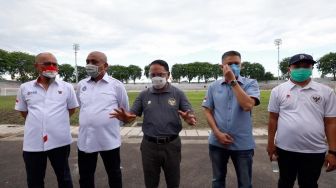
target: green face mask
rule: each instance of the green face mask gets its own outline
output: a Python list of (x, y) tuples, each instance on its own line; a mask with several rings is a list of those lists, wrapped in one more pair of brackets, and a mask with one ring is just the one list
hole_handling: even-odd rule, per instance
[(303, 82), (309, 79), (312, 74), (312, 69), (308, 68), (299, 68), (295, 69), (291, 69), (290, 76), (293, 81), (299, 82)]

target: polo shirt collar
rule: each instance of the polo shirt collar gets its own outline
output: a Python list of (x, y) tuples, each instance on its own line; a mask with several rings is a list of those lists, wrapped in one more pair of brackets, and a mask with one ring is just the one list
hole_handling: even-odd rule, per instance
[[(108, 83), (109, 81), (109, 77), (107, 73), (106, 72), (101, 80), (103, 80)], [(94, 82), (93, 78), (92, 77), (88, 77), (87, 79), (86, 77), (86, 82)]]
[[(315, 82), (311, 79), (309, 83), (305, 86), (301, 89), (311, 89), (318, 90), (318, 88)], [(291, 91), (293, 88), (297, 86), (298, 87), (302, 87), (300, 86), (299, 86), (294, 83), (289, 79), (287, 82), (289, 85)]]
[(161, 90), (159, 91), (153, 88), (153, 86), (149, 88), (150, 92), (153, 93), (168, 93), (172, 91), (172, 87), (170, 83), (168, 81), (167, 84), (164, 89), (165, 90)]
[[(38, 78), (34, 80), (34, 85), (37, 85), (35, 86), (39, 85), (38, 80), (40, 79), (40, 75)], [(55, 78), (54, 82), (52, 82), (58, 85), (60, 84), (60, 81), (59, 80)], [(52, 84), (52, 83), (51, 82), (51, 84)]]
[[(240, 85), (244, 85), (244, 81), (242, 76), (239, 75), (237, 79), (237, 81)], [(224, 84), (228, 84), (225, 80), (225, 78), (223, 78), (221, 84), (223, 85)]]

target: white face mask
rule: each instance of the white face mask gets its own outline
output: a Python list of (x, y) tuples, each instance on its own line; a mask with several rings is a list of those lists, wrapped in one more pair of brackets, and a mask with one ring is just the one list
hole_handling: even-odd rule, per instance
[(156, 89), (161, 89), (166, 85), (167, 81), (165, 77), (160, 77), (159, 76), (151, 78), (152, 84), (152, 86)]
[(95, 78), (100, 74), (99, 70), (99, 66), (94, 65), (90, 64), (89, 64), (87, 65), (86, 66), (86, 71), (88, 75), (94, 78)]
[(44, 71), (43, 70), (42, 75), (48, 78), (52, 78), (50, 79), (57, 77), (55, 76), (59, 73), (56, 71)]

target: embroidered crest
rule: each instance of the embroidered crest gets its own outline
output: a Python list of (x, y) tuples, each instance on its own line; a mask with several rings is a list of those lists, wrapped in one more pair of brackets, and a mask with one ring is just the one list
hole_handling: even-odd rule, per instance
[(151, 104), (151, 101), (148, 101), (147, 103), (148, 105)]
[(58, 94), (62, 94), (62, 91), (58, 91)]
[(322, 99), (323, 98), (319, 95), (315, 94), (311, 96), (311, 100), (317, 104), (321, 103)]
[(85, 85), (82, 89), (82, 91), (86, 91), (87, 87)]
[(176, 104), (176, 100), (173, 98), (169, 98), (168, 100), (168, 104), (172, 106), (175, 106)]
[(303, 59), (305, 59), (305, 56), (304, 55), (300, 55), (300, 60)]

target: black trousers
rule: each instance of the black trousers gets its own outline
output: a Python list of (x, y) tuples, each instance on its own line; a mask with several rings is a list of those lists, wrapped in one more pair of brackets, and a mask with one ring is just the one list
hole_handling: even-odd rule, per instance
[(86, 153), (78, 149), (78, 161), (79, 173), (80, 177), (79, 182), (81, 188), (93, 188), (95, 187), (94, 178), (97, 162), (98, 153), (99, 153), (103, 161), (108, 177), (108, 182), (110, 187), (113, 188), (121, 188), (122, 186), (122, 176), (120, 168), (120, 148), (116, 148), (116, 149), (105, 151), (96, 152), (90, 153)]
[(292, 152), (277, 148), (278, 160), (280, 175), (278, 183), (278, 188), (293, 188), (296, 178), (298, 178), (298, 184), (300, 188), (318, 188), (318, 181), (324, 161), (325, 157), (325, 153), (304, 153)]
[(43, 188), (47, 162), (47, 158), (48, 158), (55, 173), (57, 178), (59, 188), (73, 188), (72, 182), (71, 175), (69, 167), (68, 160), (70, 152), (70, 145), (64, 146), (47, 151), (41, 152), (31, 152), (23, 151), (23, 159), (24, 159), (27, 176), (27, 183), (29, 188)]
[(157, 144), (143, 139), (141, 145), (141, 151), (143, 168), (145, 184), (146, 188), (158, 188), (159, 184), (161, 169), (162, 168), (164, 172), (165, 177), (167, 186), (167, 188), (178, 188), (180, 183), (180, 173), (181, 151), (181, 142), (180, 137), (178, 137), (169, 143), (165, 144)]

